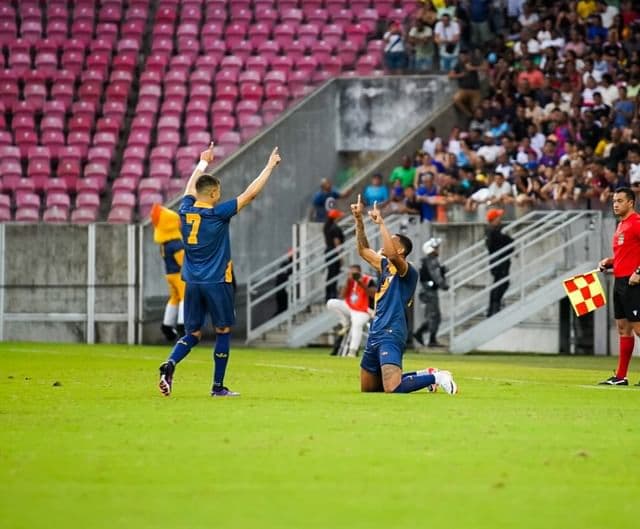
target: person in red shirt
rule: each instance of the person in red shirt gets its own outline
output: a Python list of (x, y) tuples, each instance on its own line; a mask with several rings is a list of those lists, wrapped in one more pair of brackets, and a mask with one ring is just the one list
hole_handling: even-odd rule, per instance
[(635, 210), (635, 193), (629, 188), (621, 187), (615, 190), (613, 197), (613, 212), (620, 219), (613, 237), (613, 256), (600, 260), (599, 267), (601, 271), (612, 268), (615, 279), (613, 300), (614, 306), (614, 315), (619, 336), (619, 357), (617, 370), (613, 376), (601, 382), (602, 385), (628, 385), (627, 374), (635, 343), (634, 333), (640, 336), (640, 216)]
[(355, 357), (360, 346), (364, 327), (370, 319), (369, 306), (370, 299), (375, 292), (375, 282), (373, 278), (361, 272), (361, 268), (358, 264), (350, 266), (346, 282), (341, 292), (341, 299), (328, 299), (327, 308), (335, 312), (339, 317), (341, 325), (338, 335), (344, 335), (350, 326), (351, 332), (347, 356)]

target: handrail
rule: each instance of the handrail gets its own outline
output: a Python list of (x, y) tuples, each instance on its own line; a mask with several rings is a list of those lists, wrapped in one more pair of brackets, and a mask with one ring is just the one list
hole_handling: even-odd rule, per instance
[[(595, 234), (599, 233), (602, 222), (602, 213), (597, 210), (564, 211), (557, 215), (545, 215), (535, 224), (531, 225), (512, 243), (503, 249), (502, 256), (489, 262), (490, 257), (495, 259), (496, 254), (479, 256), (474, 263), (474, 272), (459, 273), (449, 276), (450, 289), (448, 298), (450, 316), (446, 325), (441, 326), (440, 334), (448, 334), (451, 344), (455, 338), (456, 330), (483, 312), (484, 304), (490, 291), (497, 286), (510, 282), (511, 286), (504, 295), (509, 296), (520, 293), (520, 301), (524, 302), (527, 292), (545, 277), (549, 277), (549, 266), (533, 274), (529, 271), (537, 265), (548, 261), (555, 256), (562, 257), (562, 267), (571, 266), (567, 261), (569, 257), (566, 252), (572, 249), (578, 249), (578, 243), (589, 240)], [(508, 276), (495, 283), (490, 283), (471, 293), (467, 291), (461, 294), (461, 289), (475, 288), (475, 281), (489, 272), (494, 267), (511, 259), (518, 260), (521, 266), (512, 267)], [(541, 251), (528, 259), (525, 267), (525, 252), (530, 251), (553, 235), (562, 235), (565, 240), (552, 248)], [(582, 248), (594, 262), (600, 251), (601, 241), (598, 237), (594, 249), (588, 244)], [(568, 231), (574, 227), (582, 228), (576, 235)], [(587, 221), (585, 228), (579, 224)]]
[[(287, 263), (290, 254), (285, 254), (269, 265), (264, 266), (252, 273), (247, 282), (247, 343), (268, 331), (287, 321), (290, 326), (295, 316), (317, 301), (326, 287), (326, 283), (315, 286), (309, 284), (331, 264), (356, 253), (355, 245), (347, 244), (326, 253), (323, 235), (312, 237), (291, 250), (291, 262)], [(274, 297), (282, 288), (287, 288), (289, 304), (286, 311), (253, 328), (253, 310), (260, 304)], [(365, 232), (372, 246), (379, 238), (379, 234), (374, 223), (365, 217)], [(403, 215), (393, 215), (388, 218), (386, 223), (389, 230), (397, 230), (407, 218)], [(355, 232), (355, 223), (346, 221), (341, 224), (346, 238)], [(286, 283), (273, 286), (273, 281), (279, 274), (291, 272)], [(343, 281), (346, 276), (346, 270), (331, 280), (338, 282)]]

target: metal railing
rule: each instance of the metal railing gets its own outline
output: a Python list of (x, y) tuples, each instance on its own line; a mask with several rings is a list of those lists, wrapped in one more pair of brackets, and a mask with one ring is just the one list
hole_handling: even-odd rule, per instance
[[(248, 277), (246, 314), (247, 328), (247, 344), (268, 332), (286, 323), (289, 331), (297, 316), (307, 310), (311, 305), (323, 301), (326, 285), (326, 270), (328, 266), (339, 261), (344, 263), (359, 262), (354, 238), (355, 232), (355, 224), (351, 218), (345, 218), (339, 223), (344, 233), (346, 242), (340, 248), (326, 253), (323, 234), (306, 237), (298, 244), (295, 225), (294, 228), (294, 243), (291, 250), (271, 263), (256, 270)], [(259, 323), (255, 322), (254, 311), (259, 310), (260, 305), (273, 299), (283, 288), (287, 291), (288, 309)], [(379, 229), (365, 216), (365, 229), (370, 245), (375, 248), (379, 245)], [(394, 215), (385, 220), (386, 225), (392, 231), (400, 231), (407, 218), (402, 215)], [(345, 280), (347, 267), (343, 265), (341, 274), (332, 279), (339, 285)], [(279, 274), (289, 274), (287, 282), (273, 285)]]
[[(579, 211), (533, 212), (503, 229), (514, 238), (514, 242), (491, 255), (491, 262), (483, 240), (446, 261), (451, 267), (448, 277), (450, 287), (448, 295), (443, 297), (448, 301), (447, 311), (450, 317), (441, 326), (439, 334), (449, 336), (450, 345), (454, 343), (455, 337), (472, 324), (474, 319), (483, 315), (487, 308), (491, 290), (507, 283), (511, 284), (503, 298), (516, 303), (525, 303), (528, 294), (545, 282), (558, 280), (558, 275), (582, 262), (591, 261), (595, 264), (601, 258), (602, 244), (600, 234), (602, 226), (602, 215), (600, 211)], [(495, 283), (486, 281), (492, 268), (508, 262), (512, 261), (509, 275)]]

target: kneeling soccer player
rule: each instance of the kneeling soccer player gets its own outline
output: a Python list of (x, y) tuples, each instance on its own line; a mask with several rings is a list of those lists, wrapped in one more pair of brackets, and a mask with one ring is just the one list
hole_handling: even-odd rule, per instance
[(418, 272), (405, 260), (412, 249), (412, 241), (407, 237), (400, 234), (391, 235), (384, 223), (381, 213), (375, 204), (369, 215), (373, 222), (379, 226), (383, 247), (381, 251), (377, 252), (370, 248), (365, 234), (362, 216), (363, 207), (359, 195), (357, 203), (350, 206), (356, 223), (356, 236), (359, 255), (380, 273), (377, 291), (375, 296), (376, 306), (361, 364), (361, 392), (409, 393), (425, 388), (433, 389), (434, 384), (440, 387), (447, 393), (454, 395), (457, 391), (457, 385), (449, 371), (427, 370), (408, 373), (402, 373), (402, 357), (405, 347), (407, 335), (407, 323), (404, 309), (411, 304), (418, 280)]

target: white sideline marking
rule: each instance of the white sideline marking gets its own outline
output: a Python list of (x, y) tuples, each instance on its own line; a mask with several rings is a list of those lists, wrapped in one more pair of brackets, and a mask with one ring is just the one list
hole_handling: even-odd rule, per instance
[(327, 369), (312, 368), (303, 366), (280, 364), (256, 363), (255, 366), (262, 367), (289, 369), (304, 371), (322, 372), (331, 373), (333, 372), (333, 370)]

